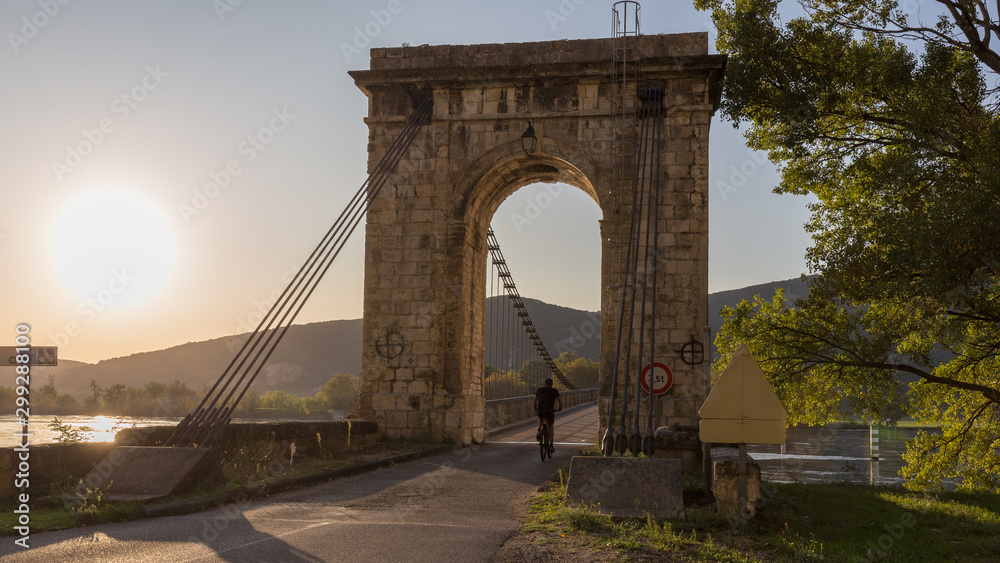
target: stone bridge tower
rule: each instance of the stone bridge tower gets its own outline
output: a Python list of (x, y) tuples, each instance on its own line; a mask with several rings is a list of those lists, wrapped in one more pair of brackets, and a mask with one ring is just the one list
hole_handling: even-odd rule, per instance
[[(485, 402), (483, 394), (485, 269), (487, 265), (486, 231), (500, 202), (520, 187), (537, 182), (564, 182), (588, 193), (602, 209), (602, 246), (601, 397), (608, 398), (626, 241), (631, 202), (631, 183), (625, 189), (612, 179), (611, 38), (504, 44), (427, 46), (371, 49), (371, 70), (349, 73), (369, 98), (369, 169), (386, 151), (419, 100), (434, 96), (433, 119), (419, 134), (394, 175), (370, 207), (367, 214), (361, 414), (374, 419), (387, 436), (451, 438), (464, 443), (485, 439)], [(658, 423), (697, 424), (697, 410), (706, 396), (705, 369), (682, 364), (676, 351), (693, 337), (702, 341), (707, 319), (708, 229), (708, 140), (710, 121), (719, 99), (725, 56), (707, 54), (707, 33), (641, 36), (642, 83), (666, 89), (660, 177), (657, 306), (657, 357), (672, 367), (675, 383), (669, 393), (658, 399)], [(531, 157), (523, 152), (520, 137), (531, 120), (539, 145)]]

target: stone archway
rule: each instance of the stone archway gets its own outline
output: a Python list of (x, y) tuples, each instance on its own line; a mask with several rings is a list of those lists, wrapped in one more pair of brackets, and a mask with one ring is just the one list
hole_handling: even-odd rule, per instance
[[(372, 50), (371, 70), (350, 73), (369, 99), (369, 167), (383, 155), (418, 100), (434, 96), (433, 121), (420, 132), (389, 184), (372, 203), (367, 215), (361, 413), (376, 420), (382, 432), (390, 436), (452, 438), (465, 443), (485, 439), (485, 402), (482, 392), (486, 233), (492, 215), (506, 196), (530, 182), (561, 182), (583, 189), (602, 209), (602, 396), (607, 397), (622, 265), (610, 258), (619, 254), (621, 225), (628, 220), (631, 191), (611, 178), (610, 39), (511, 44), (385, 48)], [(707, 156), (709, 122), (718, 102), (724, 57), (707, 54), (707, 33), (642, 36), (643, 82), (663, 87), (667, 93), (660, 206), (662, 255), (666, 272), (658, 282), (658, 357), (677, 359), (676, 349), (691, 338), (701, 339), (707, 320)], [(704, 370), (676, 362), (674, 391), (660, 399), (660, 423), (694, 424), (706, 391)], [(520, 137), (530, 119), (540, 142), (533, 156), (523, 154)]]

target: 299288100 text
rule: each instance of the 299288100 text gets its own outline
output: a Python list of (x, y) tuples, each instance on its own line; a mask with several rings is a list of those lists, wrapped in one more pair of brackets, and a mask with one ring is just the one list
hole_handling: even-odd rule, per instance
[(19, 440), (13, 451), (16, 456), (17, 470), (14, 476), (14, 487), (18, 489), (14, 512), (17, 525), (13, 528), (17, 534), (14, 544), (27, 549), (30, 535), (30, 497), (28, 493), (30, 470), (30, 449), (29, 438), (31, 434), (28, 427), (30, 408), (30, 331), (30, 325), (22, 323), (16, 326), (14, 365), (15, 369), (15, 412), (20, 430), (14, 434)]

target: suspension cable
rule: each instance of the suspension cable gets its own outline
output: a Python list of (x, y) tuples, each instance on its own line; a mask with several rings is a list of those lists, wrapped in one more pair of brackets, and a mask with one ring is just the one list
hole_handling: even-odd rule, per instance
[[(371, 203), (380, 191), (423, 125), (429, 123), (433, 108), (433, 100), (427, 97), (408, 121), (347, 206), (270, 309), (192, 414), (188, 415), (174, 430), (165, 445), (209, 445), (219, 438), (231, 415), (293, 322), (360, 222)], [(229, 402), (242, 384), (242, 390), (234, 401)], [(233, 380), (242, 369), (242, 374), (233, 385)]]
[[(513, 307), (516, 312), (524, 331), (538, 355), (545, 363), (555, 379), (569, 391), (577, 388), (566, 379), (548, 352), (536, 330), (523, 301), (517, 290), (510, 272), (495, 236), (493, 229), (489, 228), (487, 234), (487, 247), (493, 262), (497, 268)], [(521, 342), (525, 344), (523, 352), (519, 349), (519, 359), (524, 358), (522, 354), (530, 348), (522, 337)]]

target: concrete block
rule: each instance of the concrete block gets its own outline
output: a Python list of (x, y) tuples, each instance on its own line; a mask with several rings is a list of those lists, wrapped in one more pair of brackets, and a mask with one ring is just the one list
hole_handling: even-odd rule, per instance
[(82, 481), (77, 492), (84, 493), (86, 489), (104, 491), (105, 498), (112, 500), (148, 500), (191, 490), (203, 482), (221, 482), (223, 478), (220, 465), (221, 453), (217, 448), (172, 448), (137, 446), (122, 446), (115, 449), (90, 472)]
[(571, 462), (569, 479), (567, 483), (567, 504), (593, 506), (602, 513), (616, 516), (641, 517), (649, 514), (659, 517), (676, 517), (682, 514), (683, 506), (681, 461), (677, 459), (600, 457), (574, 456)]

